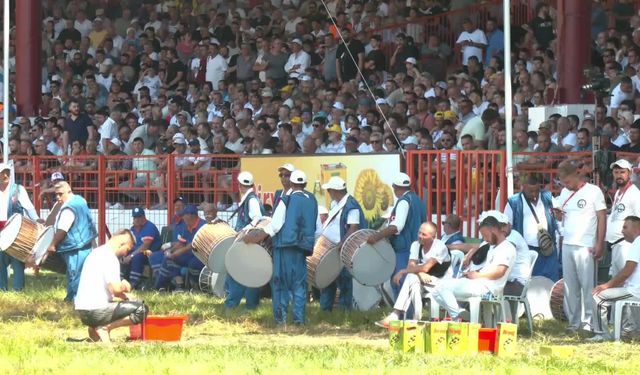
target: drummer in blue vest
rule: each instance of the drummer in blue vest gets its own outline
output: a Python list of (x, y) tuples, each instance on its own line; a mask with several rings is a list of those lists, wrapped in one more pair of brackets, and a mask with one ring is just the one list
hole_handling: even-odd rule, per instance
[[(411, 244), (417, 240), (417, 235), (421, 224), (426, 221), (426, 208), (424, 204), (417, 195), (411, 189), (411, 179), (406, 173), (399, 173), (393, 180), (392, 187), (395, 195), (398, 199), (391, 213), (389, 225), (385, 228), (374, 233), (367, 240), (368, 244), (373, 244), (385, 238), (389, 238), (396, 255), (396, 264), (392, 279), (397, 272), (407, 267), (409, 258)], [(394, 292), (394, 299), (397, 298), (400, 289), (404, 280), (404, 276), (398, 284), (392, 282), (391, 285)]]
[(295, 169), (293, 165), (289, 163), (286, 163), (278, 168), (278, 176), (283, 187), (282, 189), (277, 189), (275, 192), (273, 202), (273, 208), (274, 212), (277, 204), (283, 195), (285, 196), (291, 194), (291, 183), (290, 178), (291, 174)]
[[(235, 229), (238, 232), (247, 227), (254, 227), (264, 215), (264, 211), (254, 190), (254, 180), (253, 175), (249, 172), (241, 172), (238, 176), (239, 188), (241, 199), (239, 205)], [(244, 296), (247, 309), (255, 309), (259, 302), (259, 288), (249, 288), (242, 285), (235, 280), (227, 273), (225, 280), (226, 299), (225, 300), (225, 308), (233, 308), (239, 305)]]
[[(323, 189), (327, 190), (332, 200), (331, 205), (331, 209), (326, 220), (322, 223), (322, 234), (331, 242), (337, 244), (340, 248), (345, 239), (358, 230), (367, 228), (367, 223), (360, 205), (352, 196), (347, 193), (346, 183), (340, 176), (333, 176), (326, 184), (322, 185)], [(353, 282), (350, 274), (344, 267), (337, 279), (327, 287), (321, 290), (320, 299), (320, 309), (326, 311), (331, 311), (333, 307), (337, 288), (340, 289), (339, 305), (342, 309), (350, 310), (352, 306), (352, 296)]]
[(179, 214), (182, 218), (182, 222), (176, 226), (174, 237), (176, 240), (170, 249), (165, 252), (165, 259), (160, 270), (159, 275), (154, 284), (154, 289), (161, 289), (166, 287), (169, 281), (175, 282), (175, 292), (183, 292), (185, 283), (181, 270), (187, 269), (187, 275), (188, 279), (192, 284), (196, 282), (200, 272), (204, 265), (193, 253), (192, 248), (192, 244), (193, 238), (197, 232), (206, 222), (198, 216), (198, 210), (196, 206), (188, 204)]
[(121, 261), (121, 271), (123, 278), (128, 280), (132, 288), (138, 289), (144, 268), (148, 263), (148, 256), (160, 251), (161, 241), (160, 234), (155, 224), (147, 220), (143, 208), (139, 207), (135, 207), (132, 211), (133, 225), (130, 229), (134, 236), (136, 241), (135, 245), (127, 256), (123, 257)]
[(67, 182), (62, 181), (55, 184), (54, 188), (56, 197), (62, 205), (54, 223), (55, 232), (53, 240), (48, 249), (50, 253), (60, 253), (67, 267), (67, 294), (64, 301), (72, 302), (77, 292), (82, 268), (85, 260), (92, 249), (93, 243), (98, 234), (87, 203), (84, 198), (73, 193), (70, 186)]
[[(25, 215), (30, 219), (34, 221), (39, 221), (36, 211), (24, 187), (11, 181), (11, 168), (8, 164), (0, 163), (0, 232), (8, 219), (15, 213)], [(19, 291), (23, 290), (25, 282), (24, 272), (25, 264), (1, 251), (0, 254), (0, 291), (7, 291), (9, 287), (8, 282), (8, 268), (10, 264), (13, 271), (13, 291)]]
[(301, 325), (305, 323), (305, 311), (307, 299), (307, 278), (306, 257), (312, 254), (314, 245), (318, 205), (314, 195), (304, 189), (307, 183), (307, 178), (304, 172), (300, 170), (296, 170), (291, 173), (290, 180), (292, 184), (291, 193), (283, 196), (275, 209), (271, 223), (262, 230), (257, 230), (243, 239), (245, 243), (259, 243), (270, 235), (273, 240), (273, 275), (271, 283), (274, 319), (277, 324), (285, 324), (287, 319), (287, 312), (291, 296), (293, 297), (293, 323)]

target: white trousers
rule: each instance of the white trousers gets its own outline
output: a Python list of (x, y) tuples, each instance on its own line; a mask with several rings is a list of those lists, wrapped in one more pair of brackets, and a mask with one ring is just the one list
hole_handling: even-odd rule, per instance
[(422, 314), (422, 285), (417, 274), (409, 273), (406, 276), (394, 305), (394, 309), (399, 311), (406, 312), (412, 304), (414, 308), (413, 319), (416, 320), (421, 320)]
[[(594, 321), (593, 332), (601, 334), (609, 334), (607, 315), (608, 309), (614, 305), (616, 301), (633, 298), (634, 296), (628, 292), (627, 288), (621, 287), (619, 288), (611, 288), (604, 290), (597, 294), (593, 295), (594, 305), (595, 309), (593, 313), (594, 317)], [(631, 316), (629, 307), (624, 309), (622, 316), (622, 331), (625, 332), (633, 331), (635, 329), (635, 325)]]
[(585, 329), (590, 330), (592, 326), (593, 300), (592, 295), (592, 290), (595, 285), (595, 261), (588, 247), (579, 246), (564, 244), (562, 250), (562, 264), (564, 284), (564, 308), (571, 329)]
[(431, 293), (433, 299), (448, 312), (449, 316), (453, 319), (457, 318), (460, 312), (460, 308), (457, 300), (461, 299), (465, 300), (471, 297), (480, 297), (488, 293), (489, 291), (486, 286), (473, 280), (465, 278), (453, 279), (440, 283)]

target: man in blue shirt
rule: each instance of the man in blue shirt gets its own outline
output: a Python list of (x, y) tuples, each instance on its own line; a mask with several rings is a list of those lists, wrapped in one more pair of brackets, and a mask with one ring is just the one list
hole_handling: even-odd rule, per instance
[(160, 234), (155, 224), (147, 220), (144, 211), (141, 207), (135, 207), (132, 211), (133, 225), (130, 229), (135, 238), (136, 242), (131, 252), (121, 260), (121, 274), (123, 278), (128, 280), (132, 288), (136, 289), (139, 285), (144, 266), (148, 264), (148, 256), (160, 250), (161, 243)]
[(193, 205), (186, 205), (180, 215), (184, 221), (176, 226), (174, 235), (175, 241), (170, 249), (165, 252), (165, 259), (160, 270), (159, 275), (154, 284), (154, 289), (158, 289), (165, 288), (169, 281), (173, 281), (177, 292), (183, 291), (185, 281), (181, 273), (183, 268), (187, 268), (187, 276), (191, 284), (195, 284), (204, 265), (193, 253), (192, 248), (192, 240), (198, 230), (205, 224), (204, 220), (198, 217), (198, 209)]

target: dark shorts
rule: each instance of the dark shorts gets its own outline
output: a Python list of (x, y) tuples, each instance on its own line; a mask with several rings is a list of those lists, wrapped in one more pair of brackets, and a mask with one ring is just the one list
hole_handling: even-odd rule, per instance
[(111, 302), (108, 307), (100, 309), (90, 310), (77, 310), (78, 313), (83, 324), (92, 327), (102, 327), (128, 316), (133, 324), (140, 324), (148, 312), (148, 308), (140, 301), (125, 301), (123, 302)]

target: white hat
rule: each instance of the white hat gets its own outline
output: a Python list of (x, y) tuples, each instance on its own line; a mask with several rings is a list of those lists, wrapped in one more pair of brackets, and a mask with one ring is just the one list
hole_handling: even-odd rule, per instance
[(307, 182), (307, 178), (305, 173), (301, 170), (297, 170), (293, 171), (290, 177), (290, 181), (295, 184), (303, 184)]
[(187, 143), (185, 138), (183, 134), (181, 133), (177, 133), (173, 136), (172, 141), (174, 143), (186, 145)]
[(339, 102), (335, 102), (333, 105), (333, 108), (341, 110), (344, 110), (344, 106), (343, 103)]
[(409, 176), (407, 174), (403, 173), (399, 173), (393, 180), (392, 184), (395, 186), (402, 187), (409, 187), (411, 184), (411, 180)]
[(11, 166), (9, 164), (5, 163), (0, 163), (0, 172), (6, 170), (11, 170)]
[(410, 63), (414, 65), (417, 65), (417, 60), (413, 57), (408, 57), (405, 61), (405, 63)]
[(296, 39), (293, 39), (291, 43), (295, 43), (301, 45), (302, 45), (302, 41), (298, 38), (294, 38)]
[(288, 170), (286, 171), (292, 172), (296, 169), (295, 168), (292, 164), (288, 163), (286, 163), (284, 164), (278, 168), (278, 170), (283, 169)]
[(118, 138), (111, 138), (110, 141), (110, 143), (118, 147), (121, 147), (122, 143)]
[(318, 208), (318, 215), (327, 214), (329, 213), (327, 208), (325, 206), (319, 205)]
[(60, 180), (64, 180), (64, 176), (61, 172), (57, 171), (55, 172), (53, 172), (50, 178), (52, 180), (50, 181)]
[(384, 98), (379, 98), (377, 99), (376, 99), (375, 103), (378, 105), (389, 105), (388, 101)]
[(494, 218), (495, 219), (500, 223), (505, 224), (509, 224), (509, 220), (507, 216), (503, 213), (499, 211), (495, 210), (489, 210), (481, 213), (478, 219), (478, 222), (481, 223), (486, 219), (490, 217)]
[(633, 165), (628, 161), (624, 159), (620, 159), (611, 164), (610, 167), (612, 169), (617, 166), (618, 167), (624, 169), (633, 170)]
[(253, 176), (250, 172), (244, 171), (245, 172), (241, 172), (238, 176), (237, 179), (240, 184), (244, 186), (251, 186), (254, 184), (254, 180)]
[(346, 184), (344, 180), (340, 177), (338, 176), (334, 176), (330, 178), (328, 182), (322, 185), (322, 188), (326, 190), (330, 189), (335, 190), (346, 190)]

